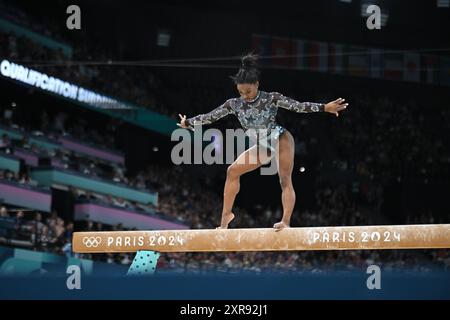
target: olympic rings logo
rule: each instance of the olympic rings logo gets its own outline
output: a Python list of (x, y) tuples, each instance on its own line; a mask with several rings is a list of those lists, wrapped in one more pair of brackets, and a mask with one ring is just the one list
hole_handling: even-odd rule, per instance
[(84, 237), (82, 241), (85, 246), (89, 248), (93, 247), (97, 247), (99, 246), (101, 242), (101, 238), (99, 237)]

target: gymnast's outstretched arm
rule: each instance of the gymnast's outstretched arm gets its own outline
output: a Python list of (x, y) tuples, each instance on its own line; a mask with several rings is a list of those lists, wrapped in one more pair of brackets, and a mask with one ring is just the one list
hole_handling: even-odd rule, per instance
[(273, 97), (275, 104), (279, 107), (292, 111), (300, 113), (321, 112), (329, 112), (334, 114), (338, 117), (338, 112), (344, 110), (348, 105), (348, 103), (344, 103), (346, 99), (339, 98), (326, 104), (321, 103), (307, 102), (300, 102), (293, 99), (285, 96), (277, 92), (270, 93)]
[(197, 125), (210, 124), (228, 115), (229, 114), (234, 114), (234, 111), (232, 107), (231, 108), (230, 100), (227, 100), (225, 103), (206, 114), (201, 114), (184, 120), (184, 124), (189, 127)]

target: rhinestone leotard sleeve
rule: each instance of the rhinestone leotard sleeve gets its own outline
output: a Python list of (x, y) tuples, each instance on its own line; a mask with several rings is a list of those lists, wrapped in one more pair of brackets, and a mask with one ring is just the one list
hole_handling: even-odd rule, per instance
[(225, 103), (206, 114), (201, 114), (191, 118), (187, 119), (186, 119), (185, 123), (189, 126), (196, 125), (210, 124), (230, 114), (234, 114), (234, 111), (232, 107), (231, 108), (230, 100), (227, 100)]
[(272, 92), (273, 100), (276, 106), (292, 111), (300, 113), (320, 112), (324, 112), (324, 104), (320, 103), (308, 102), (300, 102), (293, 99), (285, 96), (277, 92)]

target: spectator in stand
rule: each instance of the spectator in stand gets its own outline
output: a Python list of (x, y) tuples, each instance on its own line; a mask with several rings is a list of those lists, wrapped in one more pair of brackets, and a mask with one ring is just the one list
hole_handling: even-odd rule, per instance
[(2, 137), (0, 141), (0, 151), (4, 151), (8, 148), (9, 148), (11, 144), (8, 134), (4, 133), (3, 135), (2, 133)]

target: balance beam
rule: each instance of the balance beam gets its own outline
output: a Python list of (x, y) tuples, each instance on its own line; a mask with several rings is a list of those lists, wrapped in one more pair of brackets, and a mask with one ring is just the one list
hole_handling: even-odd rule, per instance
[(235, 229), (202, 229), (180, 230), (145, 231), (93, 232), (74, 232), (73, 237), (73, 251), (79, 253), (106, 253), (135, 252), (143, 250), (162, 252), (213, 252), (236, 251), (272, 251), (301, 250), (361, 250), (384, 249), (417, 249), (450, 248), (450, 224), (430, 224), (426, 225), (389, 225), (367, 226), (323, 227), (311, 227), (289, 228), (277, 231), (271, 228)]

